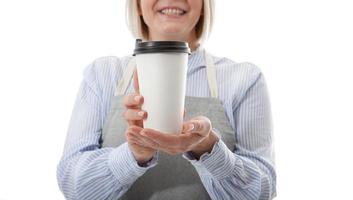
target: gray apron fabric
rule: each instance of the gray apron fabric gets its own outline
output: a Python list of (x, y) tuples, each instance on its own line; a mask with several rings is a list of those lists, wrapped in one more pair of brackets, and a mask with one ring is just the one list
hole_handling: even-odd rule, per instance
[[(141, 199), (156, 200), (184, 200), (187, 196), (187, 199), (203, 199), (201, 200), (211, 199), (203, 185), (197, 172), (190, 162), (180, 155), (172, 156), (163, 152), (159, 152), (158, 164), (154, 167), (150, 169), (133, 183), (129, 189), (120, 199), (135, 200)], [(226, 144), (229, 149), (233, 151), (235, 147), (235, 139), (234, 132), (225, 113), (224, 108), (218, 98), (215, 68), (211, 56), (205, 52), (206, 67), (207, 73), (207, 77), (211, 94), (211, 98), (185, 96), (185, 107), (186, 111), (185, 120), (201, 115), (208, 117), (212, 123), (212, 126), (220, 133), (222, 141)], [(112, 100), (111, 107), (104, 124), (101, 141), (102, 147), (116, 147), (126, 142), (125, 135), (125, 131), (128, 125), (122, 115), (126, 108), (123, 106), (123, 98), (129, 83), (131, 80), (135, 66), (135, 62), (133, 58), (124, 73), (123, 77), (119, 82)]]

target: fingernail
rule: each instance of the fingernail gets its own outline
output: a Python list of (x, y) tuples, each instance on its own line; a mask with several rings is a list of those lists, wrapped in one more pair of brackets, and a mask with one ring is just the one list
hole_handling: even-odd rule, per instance
[(135, 96), (134, 99), (136, 102), (140, 102), (139, 101), (141, 98), (141, 96)]
[(194, 128), (195, 127), (194, 124), (190, 124), (188, 127), (188, 130), (186, 131), (192, 131)]
[(144, 111), (139, 111), (138, 114), (139, 116), (143, 117), (144, 115)]

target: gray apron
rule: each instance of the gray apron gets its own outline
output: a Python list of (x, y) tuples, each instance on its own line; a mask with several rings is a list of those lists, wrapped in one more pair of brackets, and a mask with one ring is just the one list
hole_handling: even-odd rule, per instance
[[(211, 199), (203, 185), (197, 172), (190, 162), (180, 155), (172, 156), (160, 151), (158, 157), (158, 164), (147, 171), (133, 183), (129, 189), (120, 199), (137, 200), (143, 199), (154, 200), (184, 200), (186, 196), (188, 199), (203, 199), (201, 200)], [(221, 103), (217, 98), (218, 94), (217, 88), (215, 67), (211, 56), (205, 52), (207, 77), (211, 94), (211, 98), (185, 96), (185, 107), (186, 111), (185, 120), (201, 115), (208, 117), (212, 123), (213, 128), (219, 131), (222, 140), (232, 152), (235, 147), (235, 137), (234, 132), (227, 118), (223, 107)], [(103, 127), (101, 142), (102, 147), (116, 147), (126, 142), (125, 135), (125, 131), (128, 125), (122, 115), (125, 109), (123, 102), (123, 98), (127, 88), (132, 78), (135, 65), (135, 60), (131, 59), (125, 72), (122, 78), (119, 82), (112, 100), (111, 107)]]

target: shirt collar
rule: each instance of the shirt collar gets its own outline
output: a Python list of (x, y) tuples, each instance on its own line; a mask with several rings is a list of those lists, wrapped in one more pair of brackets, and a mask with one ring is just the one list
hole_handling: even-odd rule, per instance
[(192, 51), (188, 58), (188, 71), (189, 71), (196, 68), (201, 67), (205, 67), (205, 63), (204, 54), (205, 49), (201, 46), (198, 46), (196, 50)]

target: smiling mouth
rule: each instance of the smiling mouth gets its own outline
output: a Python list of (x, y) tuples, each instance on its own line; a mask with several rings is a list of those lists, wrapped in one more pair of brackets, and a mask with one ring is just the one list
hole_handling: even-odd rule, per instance
[(164, 15), (173, 16), (181, 16), (185, 14), (186, 12), (187, 11), (177, 8), (165, 8), (161, 10), (159, 10), (159, 14), (160, 13)]

